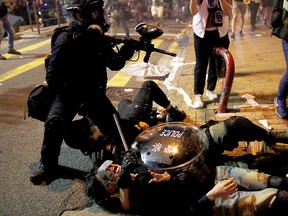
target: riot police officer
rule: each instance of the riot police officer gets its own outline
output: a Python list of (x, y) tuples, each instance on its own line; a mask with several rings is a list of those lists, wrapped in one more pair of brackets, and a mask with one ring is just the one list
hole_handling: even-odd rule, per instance
[(52, 104), (45, 123), (44, 135), (41, 152), (40, 168), (30, 176), (30, 180), (35, 184), (39, 184), (44, 181), (48, 181), (58, 176), (58, 159), (66, 127), (73, 119), (77, 114), (79, 107), (88, 115), (104, 134), (120, 139), (118, 131), (113, 116), (117, 112), (111, 102), (105, 94), (107, 81), (107, 75), (106, 66), (112, 70), (119, 70), (124, 67), (126, 60), (130, 59), (134, 54), (134, 50), (127, 45), (123, 45), (119, 52), (114, 51), (112, 45), (104, 39), (103, 34), (108, 31), (109, 27), (104, 17), (103, 4), (103, 0), (74, 0), (72, 4), (66, 10), (70, 12), (74, 19), (70, 26), (60, 33), (53, 44), (49, 60), (46, 64), (46, 80), (50, 91), (55, 94), (55, 98)]

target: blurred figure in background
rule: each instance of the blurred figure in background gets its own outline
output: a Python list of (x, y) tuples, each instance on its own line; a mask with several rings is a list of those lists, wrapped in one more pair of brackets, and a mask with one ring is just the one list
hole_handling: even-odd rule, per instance
[[(11, 54), (16, 54), (20, 55), (21, 54), (20, 52), (15, 50), (14, 47), (14, 38), (15, 32), (12, 25), (11, 24), (8, 19), (9, 15), (9, 14), (13, 9), (14, 2), (13, 4), (11, 0), (1, 0), (0, 3), (0, 46), (6, 31), (8, 38), (8, 53)], [(0, 54), (0, 60), (6, 60), (6, 57), (5, 57)]]
[(240, 29), (239, 33), (241, 37), (244, 36), (243, 31), (244, 22), (245, 22), (244, 16), (246, 12), (247, 8), (246, 5), (243, 0), (233, 0), (232, 7), (232, 18), (231, 25), (232, 31), (231, 38), (234, 39), (235, 39), (236, 26), (237, 24), (238, 15), (240, 15), (241, 22), (240, 25)]
[(117, 27), (120, 23), (125, 33), (126, 37), (130, 37), (129, 28), (127, 22), (131, 17), (131, 12), (129, 11), (128, 4), (126, 0), (106, 0), (104, 4), (104, 8), (106, 11), (108, 16), (110, 27), (110, 31), (112, 36), (116, 36), (117, 34)]
[(250, 17), (251, 31), (255, 31), (256, 27), (256, 23), (257, 15), (260, 4), (260, 0), (251, 0), (249, 4), (248, 5), (250, 12)]
[(269, 28), (271, 28), (271, 19), (273, 3), (275, 1), (271, 0), (261, 0), (259, 10), (259, 18), (262, 19), (264, 25), (268, 27)]
[(162, 0), (152, 0), (151, 8), (151, 12), (153, 19), (156, 23), (155, 22), (155, 26), (159, 27), (163, 27), (163, 21), (164, 5), (164, 1)]

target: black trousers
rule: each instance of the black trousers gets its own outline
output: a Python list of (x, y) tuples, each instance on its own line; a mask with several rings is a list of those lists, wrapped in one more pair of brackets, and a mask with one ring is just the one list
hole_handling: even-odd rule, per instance
[(147, 121), (152, 110), (153, 102), (154, 102), (161, 106), (165, 108), (170, 104), (170, 102), (165, 94), (159, 86), (153, 81), (148, 80), (144, 82), (133, 101), (127, 100), (125, 99), (120, 102), (118, 107), (118, 111), (121, 118), (121, 119), (132, 120), (138, 120), (147, 122)]
[(204, 93), (205, 82), (206, 78), (206, 73), (209, 62), (209, 67), (207, 85), (207, 89), (214, 92), (216, 85), (217, 81), (216, 58), (217, 58), (218, 71), (222, 65), (222, 58), (218, 56), (212, 55), (213, 48), (216, 46), (222, 46), (227, 49), (228, 49), (230, 43), (229, 39), (228, 34), (221, 38), (219, 36), (218, 30), (213, 31), (206, 31), (204, 37), (205, 38), (201, 38), (194, 33), (194, 47), (196, 59), (196, 64), (194, 70), (194, 93), (195, 95)]

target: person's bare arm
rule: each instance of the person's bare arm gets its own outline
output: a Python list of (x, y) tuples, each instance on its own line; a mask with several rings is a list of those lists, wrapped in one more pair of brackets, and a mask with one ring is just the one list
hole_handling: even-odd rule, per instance
[(226, 0), (219, 0), (220, 2), (220, 4), (224, 14), (227, 16), (231, 16), (230, 15), (232, 11), (232, 5)]
[(192, 15), (193, 16), (198, 13), (199, 9), (199, 6), (197, 2), (199, 1), (197, 0), (190, 0), (189, 8)]
[(237, 182), (232, 178), (231, 178), (227, 180), (223, 180), (217, 183), (206, 195), (210, 201), (215, 201), (216, 199), (217, 198), (233, 194), (234, 193), (238, 190), (237, 186)]
[(125, 212), (129, 211), (131, 207), (129, 196), (129, 188), (124, 188), (126, 189), (120, 188), (119, 191), (119, 197), (121, 204), (122, 207)]

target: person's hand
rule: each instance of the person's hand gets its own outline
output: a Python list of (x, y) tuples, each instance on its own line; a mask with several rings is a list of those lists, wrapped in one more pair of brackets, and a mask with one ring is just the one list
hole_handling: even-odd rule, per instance
[(136, 168), (138, 167), (138, 163), (136, 155), (130, 151), (126, 151), (125, 155), (122, 161), (121, 167), (121, 171), (118, 178), (117, 183), (118, 188), (129, 188), (129, 187), (131, 183), (130, 173), (133, 173)]
[(126, 172), (130, 173), (134, 171), (134, 169), (138, 167), (138, 161), (136, 155), (130, 151), (126, 151), (125, 154), (125, 155), (122, 161), (121, 168), (121, 172)]
[(238, 190), (237, 186), (237, 182), (233, 179), (235, 178), (231, 178), (227, 180), (223, 180), (217, 183), (206, 195), (207, 196), (209, 200), (213, 201), (217, 198), (226, 196), (230, 195), (234, 193)]
[(150, 127), (149, 124), (145, 123), (147, 122), (140, 121), (138, 125), (137, 124), (133, 125), (140, 131), (143, 131)]
[(157, 117), (156, 115), (157, 119), (161, 119), (161, 120), (166, 118), (167, 112), (167, 110), (166, 109), (162, 107), (158, 107), (157, 110)]
[(119, 55), (123, 57), (128, 60), (132, 58), (134, 56), (135, 52), (136, 48), (135, 50), (135, 45), (132, 39), (126, 39), (123, 46), (120, 48)]
[(153, 172), (154, 171), (149, 170), (147, 171), (153, 176), (153, 180), (152, 178), (148, 183), (160, 182), (169, 181), (171, 177), (170, 174), (169, 174), (166, 172), (161, 174)]

